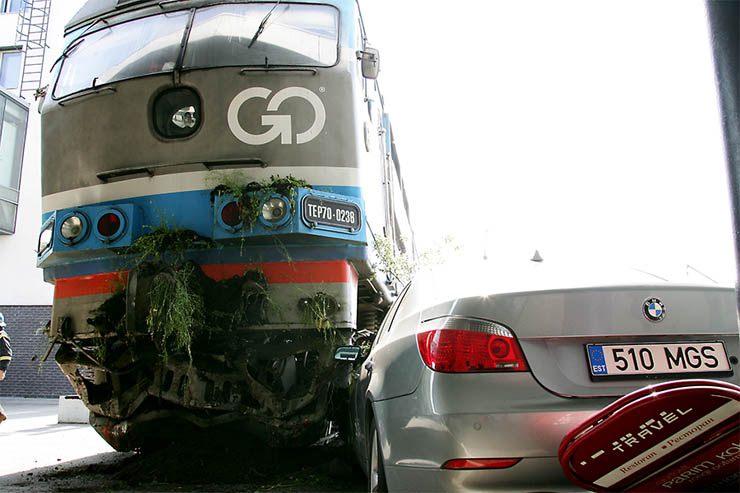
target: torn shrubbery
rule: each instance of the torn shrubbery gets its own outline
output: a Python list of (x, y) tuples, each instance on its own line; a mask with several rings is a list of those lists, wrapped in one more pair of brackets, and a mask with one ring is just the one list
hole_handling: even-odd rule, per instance
[(185, 351), (190, 359), (192, 359), (191, 345), (196, 334), (208, 329), (205, 323), (205, 311), (204, 292), (201, 285), (197, 282), (196, 270), (200, 268), (192, 262), (188, 262), (178, 269), (163, 270), (153, 277), (149, 294), (150, 298), (150, 305), (146, 321), (146, 325), (153, 341), (166, 359), (169, 351), (180, 352)]
[(174, 265), (181, 263), (184, 259), (184, 251), (198, 249), (213, 248), (214, 244), (211, 239), (201, 236), (191, 230), (181, 229), (171, 229), (161, 226), (153, 228), (151, 232), (136, 239), (131, 246), (124, 250), (123, 254), (133, 254), (138, 257), (134, 265), (139, 266), (142, 262), (164, 260), (165, 252), (169, 252), (173, 257), (167, 259)]
[(390, 239), (384, 236), (374, 237), (374, 245), (378, 258), (378, 265), (374, 266), (381, 272), (385, 273), (403, 285), (407, 284), (419, 270), (442, 263), (460, 249), (451, 236), (444, 236), (436, 246), (418, 253), (398, 250)]
[(91, 317), (87, 319), (87, 323), (95, 328), (100, 335), (105, 335), (109, 333), (116, 333), (123, 334), (125, 330), (124, 324), (125, 320), (126, 304), (125, 289), (117, 291), (103, 303), (98, 307), (90, 312)]
[(330, 318), (339, 311), (340, 305), (334, 297), (322, 292), (318, 292), (310, 297), (302, 298), (299, 302), (299, 308), (302, 310), (305, 324), (314, 327), (318, 330), (323, 333), (326, 340), (332, 329), (332, 324)]
[(216, 326), (228, 329), (262, 325), (268, 321), (267, 312), (268, 307), (272, 303), (267, 291), (267, 281), (263, 272), (256, 270), (246, 270), (242, 276), (237, 276), (217, 282), (210, 280), (209, 287), (212, 294), (207, 301), (212, 322)]
[(211, 196), (212, 201), (216, 196), (223, 196), (228, 195), (233, 196), (239, 208), (239, 215), (242, 223), (251, 229), (256, 223), (260, 214), (260, 209), (262, 202), (274, 194), (281, 195), (288, 198), (292, 208), (295, 207), (296, 187), (310, 188), (306, 181), (289, 175), (287, 177), (271, 176), (270, 180), (265, 180), (260, 182), (254, 181), (237, 172), (212, 175), (209, 179), (209, 185), (214, 187)]
[[(192, 358), (191, 346), (199, 338), (207, 339), (212, 330), (217, 329), (228, 331), (243, 327), (262, 325), (267, 322), (267, 312), (269, 300), (266, 277), (260, 270), (246, 270), (244, 274), (220, 281), (216, 281), (206, 276), (195, 262), (190, 261), (177, 268), (162, 262), (146, 262), (139, 265), (131, 274), (137, 278), (138, 293), (136, 293), (136, 327), (145, 327), (153, 342), (162, 356), (166, 358), (170, 353), (182, 353)], [(123, 290), (115, 293), (99, 307), (92, 311), (88, 322), (101, 335), (116, 333), (136, 336), (137, 329), (127, 331), (125, 325), (127, 292)]]

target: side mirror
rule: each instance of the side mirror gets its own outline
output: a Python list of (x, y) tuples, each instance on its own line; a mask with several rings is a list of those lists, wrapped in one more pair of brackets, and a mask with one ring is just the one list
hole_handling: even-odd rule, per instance
[(376, 79), (378, 76), (380, 68), (379, 63), (379, 52), (377, 49), (369, 47), (357, 52), (357, 56), (358, 60), (361, 60), (361, 65), (363, 77), (370, 79)]
[(348, 361), (353, 362), (357, 361), (360, 357), (362, 350), (361, 346), (340, 346), (335, 349), (334, 358), (332, 358), (336, 361)]
[(38, 105), (37, 109), (39, 114), (41, 114), (43, 105), (48, 91), (49, 85), (37, 89), (34, 93), (34, 100), (38, 101)]

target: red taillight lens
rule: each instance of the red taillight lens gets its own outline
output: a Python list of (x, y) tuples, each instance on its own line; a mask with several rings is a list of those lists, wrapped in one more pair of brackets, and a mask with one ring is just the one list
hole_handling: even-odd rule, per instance
[(435, 328), (417, 334), (417, 340), (421, 356), (425, 364), (434, 371), (453, 373), (476, 372), (528, 371), (527, 365), (519, 346), (509, 330), (492, 322), (455, 318), (432, 321)]
[(106, 213), (98, 219), (97, 228), (98, 232), (103, 236), (107, 237), (114, 236), (119, 230), (121, 226), (121, 220), (119, 216), (113, 213)]
[(236, 226), (242, 222), (242, 209), (236, 201), (233, 201), (226, 204), (221, 211), (221, 217), (223, 222), (227, 225), (232, 227)]
[(521, 461), (520, 457), (515, 459), (456, 459), (447, 461), (442, 465), (442, 469), (502, 469), (511, 467)]

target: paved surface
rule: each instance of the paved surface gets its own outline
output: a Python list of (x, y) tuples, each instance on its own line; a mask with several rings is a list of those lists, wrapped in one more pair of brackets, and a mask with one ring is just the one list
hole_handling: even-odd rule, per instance
[(58, 400), (48, 399), (0, 398), (1, 403), (9, 418), (0, 425), (0, 442), (2, 449), (2, 460), (0, 460), (0, 487), (4, 476), (43, 467), (54, 466), (71, 461), (114, 451), (88, 424), (57, 424)]
[(150, 455), (115, 452), (88, 424), (58, 424), (58, 400), (44, 399), (0, 398), (9, 420), (0, 424), (0, 492), (38, 493), (43, 492), (214, 492), (261, 491), (275, 493), (338, 492), (364, 492), (366, 481), (363, 474), (351, 466), (351, 459), (339, 459), (336, 452), (321, 450), (303, 451), (301, 455), (291, 450), (291, 461), (283, 460), (285, 452), (273, 451), (272, 455), (247, 448), (224, 449), (220, 454), (209, 452), (204, 454), (167, 448)]

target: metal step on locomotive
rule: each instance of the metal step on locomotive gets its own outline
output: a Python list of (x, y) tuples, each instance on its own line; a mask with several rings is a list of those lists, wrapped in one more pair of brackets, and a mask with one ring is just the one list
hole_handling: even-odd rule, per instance
[(38, 264), (55, 290), (49, 337), (59, 347), (55, 358), (91, 412), (91, 424), (116, 450), (128, 450), (179, 436), (190, 428), (250, 433), (276, 444), (306, 445), (321, 437), (334, 409), (344, 406), (349, 380), (349, 366), (333, 363), (332, 348), (371, 335), (392, 299), (394, 287), (378, 266), (374, 244), (383, 240), (399, 253), (414, 251), (404, 187), (390, 125), (376, 79), (379, 68), (379, 53), (370, 47), (356, 0), (270, 2), (198, 0), (89, 0), (65, 27), (65, 51), (54, 66), (54, 77), (42, 104), (42, 192), (43, 220), (38, 247)]

